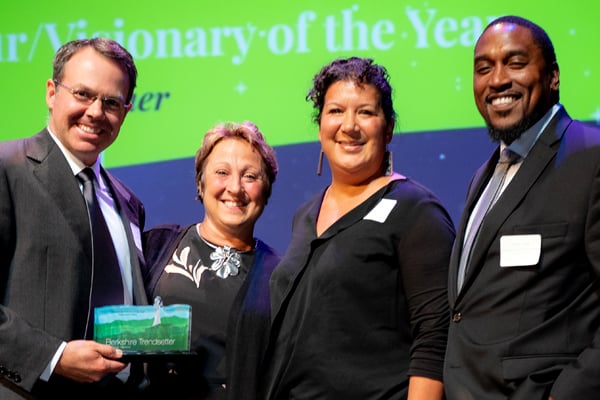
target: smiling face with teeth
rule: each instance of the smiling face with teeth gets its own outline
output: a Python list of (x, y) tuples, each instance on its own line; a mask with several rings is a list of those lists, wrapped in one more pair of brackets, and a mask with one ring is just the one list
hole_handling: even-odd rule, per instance
[(351, 182), (366, 182), (383, 174), (382, 167), (387, 145), (392, 139), (394, 123), (386, 120), (382, 106), (380, 93), (375, 85), (366, 83), (358, 83), (350, 79), (338, 81), (330, 85), (325, 94), (323, 107), (318, 134), (322, 149), (328, 159), (334, 180), (342, 179)]
[(100, 95), (98, 99), (91, 104), (85, 104), (75, 99), (67, 88), (59, 86), (51, 79), (46, 82), (46, 102), (50, 112), (48, 124), (52, 132), (71, 153), (85, 164), (90, 165), (95, 162), (99, 154), (115, 141), (128, 110), (124, 109), (118, 112), (109, 112), (103, 108), (100, 98), (104, 96), (125, 99), (129, 89), (129, 79), (127, 73), (115, 62), (99, 53), (91, 47), (85, 47), (73, 54), (64, 67), (64, 71), (59, 81), (67, 87), (84, 90), (89, 93)]
[(213, 147), (204, 164), (202, 176), (202, 181), (199, 186), (205, 210), (205, 217), (202, 223), (202, 231), (206, 238), (216, 243), (229, 243), (226, 238), (237, 238), (244, 242), (249, 243), (253, 242), (253, 233), (255, 224), (263, 211), (268, 199), (268, 182), (265, 172), (265, 166), (262, 157), (252, 144), (241, 138), (229, 137), (222, 139)]
[(528, 28), (510, 22), (500, 22), (489, 27), (480, 37), (475, 48), (473, 88), (476, 105), (487, 125), (491, 136), (494, 140), (502, 140), (508, 145), (535, 123), (558, 101), (559, 71), (557, 63), (551, 60), (546, 60), (541, 48)]

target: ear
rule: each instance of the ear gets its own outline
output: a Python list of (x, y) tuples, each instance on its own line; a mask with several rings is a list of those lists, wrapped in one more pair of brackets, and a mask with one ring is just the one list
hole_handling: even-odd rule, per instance
[(48, 107), (50, 111), (52, 111), (55, 99), (56, 87), (56, 85), (52, 79), (48, 79), (46, 83), (46, 102)]
[(202, 182), (201, 182), (197, 184), (197, 200), (199, 200), (202, 204), (203, 202), (203, 197), (204, 195), (203, 190), (203, 186)]
[(394, 130), (395, 124), (395, 120), (392, 120), (388, 125), (386, 129), (386, 136), (385, 141), (386, 139), (386, 144), (388, 144), (392, 141)]
[(133, 106), (133, 104), (131, 101), (129, 104), (125, 106), (125, 110), (127, 114), (132, 108)]
[(559, 91), (560, 81), (560, 72), (558, 64), (554, 61), (552, 68), (550, 84), (551, 89), (555, 91)]

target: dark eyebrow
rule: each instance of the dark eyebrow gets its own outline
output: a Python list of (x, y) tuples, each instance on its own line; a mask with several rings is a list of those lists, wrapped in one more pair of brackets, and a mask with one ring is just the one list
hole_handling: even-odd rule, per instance
[(517, 50), (513, 50), (509, 51), (506, 58), (509, 58), (517, 56), (529, 56), (529, 52), (525, 51), (527, 50), (518, 49)]
[[(516, 49), (518, 50), (513, 50), (509, 51), (503, 56), (503, 60), (505, 60), (518, 56), (529, 56), (529, 54), (526, 50)], [(481, 61), (485, 61), (491, 59), (486, 54), (482, 54), (482, 55), (475, 56), (474, 60), (474, 64)]]

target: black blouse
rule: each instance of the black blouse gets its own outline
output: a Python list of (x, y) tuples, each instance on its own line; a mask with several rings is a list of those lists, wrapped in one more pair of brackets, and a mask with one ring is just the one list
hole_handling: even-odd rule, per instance
[(272, 277), (271, 284), (274, 321), (269, 366), (264, 387), (266, 399), (402, 399), (406, 397), (409, 375), (417, 375), (441, 380), (448, 319), (447, 294), (447, 267), (454, 237), (454, 228), (447, 212), (429, 190), (409, 179), (392, 182), (341, 218), (319, 237), (316, 236), (316, 221), (323, 194), (315, 197), (298, 210), (294, 218), (292, 239), (287, 251)]

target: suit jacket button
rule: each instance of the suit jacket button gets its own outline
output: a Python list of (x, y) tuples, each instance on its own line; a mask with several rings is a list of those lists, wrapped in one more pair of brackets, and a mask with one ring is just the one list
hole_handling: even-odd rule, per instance
[(19, 375), (17, 372), (11, 370), (7, 372), (7, 377), (17, 383), (20, 383), (21, 381), (20, 373)]
[(452, 317), (452, 321), (456, 323), (460, 322), (462, 318), (462, 314), (459, 312), (455, 312)]

